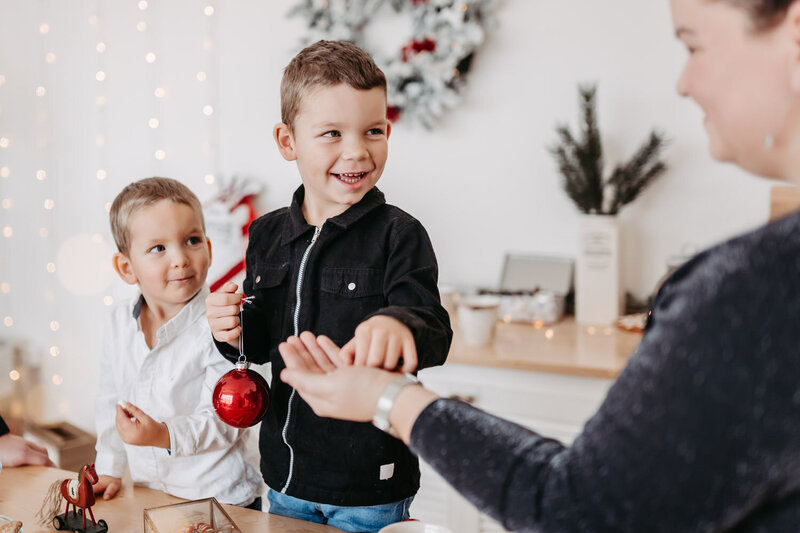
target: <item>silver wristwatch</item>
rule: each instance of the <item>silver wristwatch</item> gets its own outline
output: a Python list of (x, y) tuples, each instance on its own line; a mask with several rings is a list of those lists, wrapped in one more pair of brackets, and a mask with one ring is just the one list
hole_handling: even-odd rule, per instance
[(395, 400), (398, 395), (406, 386), (419, 384), (419, 380), (413, 374), (404, 374), (395, 378), (386, 388), (378, 400), (372, 422), (374, 426), (383, 431), (395, 436), (395, 432), (389, 421), (389, 415), (394, 404)]

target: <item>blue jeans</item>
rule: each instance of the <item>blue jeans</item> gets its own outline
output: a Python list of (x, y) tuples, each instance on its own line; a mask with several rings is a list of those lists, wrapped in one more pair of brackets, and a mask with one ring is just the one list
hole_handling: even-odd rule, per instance
[(413, 500), (413, 496), (395, 503), (369, 506), (341, 506), (316, 503), (293, 497), (270, 489), (268, 492), (269, 512), (275, 514), (333, 526), (348, 532), (364, 532), (375, 533), (383, 527), (392, 523), (407, 520), (409, 516), (409, 508)]

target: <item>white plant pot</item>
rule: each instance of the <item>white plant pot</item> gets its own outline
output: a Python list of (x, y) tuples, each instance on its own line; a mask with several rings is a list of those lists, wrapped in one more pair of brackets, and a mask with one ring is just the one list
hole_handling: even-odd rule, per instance
[(576, 322), (584, 324), (608, 325), (613, 323), (624, 309), (624, 294), (621, 279), (620, 227), (618, 217), (611, 215), (582, 215), (579, 227), (579, 241), (576, 263), (575, 286), (575, 306)]

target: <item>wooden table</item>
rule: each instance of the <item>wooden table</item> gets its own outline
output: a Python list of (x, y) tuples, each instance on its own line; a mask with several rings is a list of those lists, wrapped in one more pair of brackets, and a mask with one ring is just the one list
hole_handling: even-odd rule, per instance
[[(39, 526), (35, 517), (51, 483), (57, 479), (78, 478), (76, 473), (49, 467), (27, 466), (14, 468), (4, 468), (0, 474), (0, 514), (22, 521), (24, 533), (54, 533), (54, 528)], [(98, 499), (92, 510), (96, 519), (105, 519), (109, 526), (109, 533), (142, 533), (144, 529), (143, 522), (143, 509), (178, 503), (184, 500), (159, 491), (141, 487), (123, 486), (122, 492), (109, 502)], [(342, 533), (337, 528), (270, 514), (229, 505), (222, 506), (244, 533)]]
[(447, 362), (471, 365), (486, 366), (601, 378), (616, 378), (627, 363), (642, 338), (641, 334), (621, 330), (613, 326), (582, 326), (577, 324), (571, 315), (553, 325), (510, 323), (498, 322), (493, 343), (482, 347), (473, 347), (464, 345), (455, 320), (453, 325), (454, 336)]

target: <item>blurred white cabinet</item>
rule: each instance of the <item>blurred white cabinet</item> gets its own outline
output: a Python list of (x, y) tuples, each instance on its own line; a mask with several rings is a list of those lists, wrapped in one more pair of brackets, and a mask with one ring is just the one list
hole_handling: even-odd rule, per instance
[[(462, 399), (482, 409), (525, 426), (543, 435), (570, 443), (601, 404), (614, 380), (609, 378), (589, 377), (493, 367), (448, 363), (444, 366), (422, 370), (419, 377), (427, 387), (442, 396)], [(420, 520), (447, 526), (455, 533), (485, 533), (505, 531), (501, 526), (475, 508), (446, 483), (431, 467), (421, 461), (421, 488), (411, 507), (411, 516)]]

